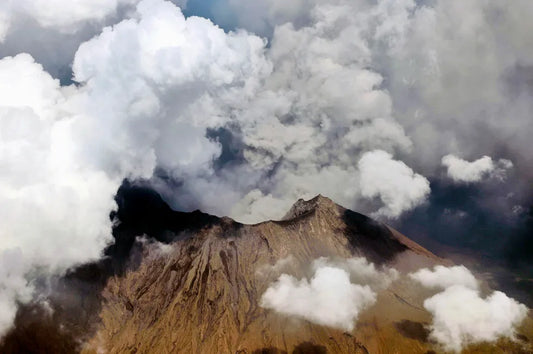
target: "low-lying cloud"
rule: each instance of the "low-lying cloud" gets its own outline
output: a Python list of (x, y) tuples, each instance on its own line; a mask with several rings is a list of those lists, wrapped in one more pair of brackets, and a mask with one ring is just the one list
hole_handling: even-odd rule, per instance
[(297, 317), (318, 324), (337, 328), (349, 331), (353, 330), (358, 317), (361, 311), (375, 303), (377, 295), (375, 290), (388, 286), (397, 276), (397, 272), (391, 269), (384, 269), (383, 272), (376, 270), (375, 266), (364, 258), (354, 258), (341, 261), (333, 261), (323, 258), (313, 261), (313, 274), (310, 279), (304, 278), (299, 280), (291, 275), (283, 274), (273, 283), (269, 287), (262, 296), (260, 302), (261, 306), (285, 315)]
[(487, 177), (493, 177), (498, 178), (501, 180), (505, 178), (506, 169), (507, 170), (513, 167), (511, 160), (501, 159), (495, 162), (490, 156), (484, 156), (474, 161), (470, 162), (450, 154), (443, 157), (442, 159), (442, 163), (447, 169), (447, 176), (451, 178), (454, 182), (463, 183), (478, 182)]
[(503, 337), (514, 339), (516, 328), (526, 317), (528, 312), (527, 307), (499, 291), (495, 291), (485, 298), (481, 296), (478, 282), (470, 271), (463, 266), (446, 267), (436, 266), (433, 270), (423, 269), (409, 275), (425, 287), (444, 289), (442, 291), (424, 301), (424, 306), (433, 316), (431, 327), (430, 338), (436, 341), (446, 350), (459, 352), (470, 344), (482, 342), (494, 342)]
[(432, 269), (424, 268), (408, 275), (420, 283), (425, 287), (439, 289), (443, 290), (454, 285), (460, 285), (470, 289), (477, 290), (479, 287), (478, 281), (470, 271), (464, 265), (448, 267), (437, 265)]

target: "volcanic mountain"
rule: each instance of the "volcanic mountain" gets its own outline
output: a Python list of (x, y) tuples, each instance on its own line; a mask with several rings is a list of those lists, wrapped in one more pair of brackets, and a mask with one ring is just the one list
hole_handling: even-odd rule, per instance
[[(51, 315), (40, 309), (37, 303), (20, 307), (16, 327), (4, 339), (0, 351), (4, 353), (16, 352), (157, 353), (432, 353), (440, 348), (428, 338), (431, 315), (422, 304), (430, 292), (414, 285), (413, 281), (402, 275), (424, 267), (450, 264), (386, 225), (340, 206), (320, 195), (308, 201), (298, 200), (282, 220), (245, 225), (226, 217), (220, 218), (199, 212), (183, 213), (171, 210), (156, 193), (139, 187), (125, 186), (116, 197), (120, 209), (111, 216), (116, 220), (115, 243), (106, 250), (106, 258), (98, 263), (81, 266), (56, 281), (48, 301), (53, 310)], [(310, 276), (310, 265), (317, 259), (343, 260), (363, 256), (378, 269), (396, 269), (400, 274), (389, 285), (378, 290), (376, 302), (361, 312), (353, 329), (330, 326), (276, 312), (262, 305), (262, 296), (283, 272), (299, 279)], [(466, 352), (527, 352), (532, 349), (528, 341), (533, 340), (533, 319), (527, 318), (519, 329), (519, 341), (501, 340), (495, 343), (471, 345)]]

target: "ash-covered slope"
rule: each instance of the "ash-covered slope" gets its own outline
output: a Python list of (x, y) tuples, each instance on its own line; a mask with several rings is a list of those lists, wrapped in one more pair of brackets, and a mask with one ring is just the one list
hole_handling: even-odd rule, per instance
[[(387, 264), (406, 271), (444, 262), (439, 258), (395, 231), (360, 214), (344, 209), (325, 197), (319, 196), (309, 201), (298, 201), (282, 221), (267, 221), (256, 225), (243, 225), (226, 218), (215, 220), (209, 219), (204, 227), (193, 232), (189, 231), (181, 232), (168, 247), (145, 247), (138, 269), (110, 279), (103, 291), (103, 307), (100, 313), (101, 323), (95, 335), (86, 347), (85, 351), (132, 352), (237, 353), (272, 352), (324, 352), (335, 353), (374, 352), (388, 348), (404, 348), (411, 352), (425, 352), (425, 342), (408, 337), (425, 336), (422, 323), (431, 319), (421, 306), (421, 300), (404, 291), (401, 282), (379, 295), (377, 310), (364, 312), (355, 330), (348, 332), (302, 321), (296, 321), (263, 308), (259, 304), (261, 296), (280, 272), (275, 269), (279, 261), (291, 257), (292, 264), (287, 271), (296, 276), (306, 276), (312, 261), (320, 257), (339, 258), (363, 256), (378, 265)], [(400, 333), (398, 328), (408, 331), (407, 336)]]

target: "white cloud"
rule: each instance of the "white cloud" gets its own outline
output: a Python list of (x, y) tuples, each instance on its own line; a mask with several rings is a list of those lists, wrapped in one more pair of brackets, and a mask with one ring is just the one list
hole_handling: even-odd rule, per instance
[[(526, 124), (529, 100), (518, 99), (518, 104), (509, 104), (508, 95), (501, 92), (502, 78), (514, 70), (511, 63), (529, 63), (530, 47), (512, 42), (506, 56), (492, 55), (498, 48), (499, 38), (526, 38), (528, 23), (512, 20), (523, 15), (519, 8), (531, 6), (524, 2), (511, 9), (476, 1), (469, 5), (470, 12), (458, 11), (457, 1), (437, 2), (427, 6), (418, 6), (412, 1), (343, 1), (325, 2), (305, 0), (288, 3), (275, 0), (251, 4), (236, 0), (228, 1), (229, 6), (240, 10), (237, 16), (241, 26), (262, 31), (269, 26), (273, 30), (269, 49), (259, 38), (241, 32), (229, 34), (198, 18), (184, 19), (171, 3), (160, 1), (142, 2), (138, 11), (115, 11), (120, 5), (132, 10), (138, 1), (74, 1), (61, 3), (54, 12), (40, 11), (43, 0), (24, 0), (19, 6), (45, 25), (67, 30), (72, 26), (78, 29), (88, 21), (98, 27), (104, 17), (121, 16), (109, 23), (120, 22), (80, 48), (74, 66), (77, 80), (88, 83), (88, 97), (79, 100), (92, 111), (89, 116), (112, 117), (84, 123), (87, 131), (109, 130), (107, 137), (91, 136), (96, 141), (100, 140), (108, 156), (121, 154), (129, 166), (115, 166), (118, 170), (139, 166), (137, 174), (148, 175), (155, 163), (189, 188), (173, 193), (167, 190), (165, 197), (177, 205), (186, 193), (191, 208), (200, 207), (219, 214), (234, 210), (232, 216), (252, 221), (275, 217), (260, 207), (256, 213), (241, 214), (243, 199), (250, 191), (259, 190), (266, 202), (285, 205), (300, 197), (323, 193), (350, 207), (358, 206), (368, 213), (377, 211), (366, 207), (365, 197), (354, 187), (360, 184), (355, 166), (364, 152), (383, 149), (426, 175), (434, 174), (443, 151), (464, 151), (470, 155), (489, 146), (483, 139), (474, 139), (483, 112), (490, 107), (487, 125), (511, 144), (520, 144)], [(218, 174), (216, 182), (209, 164), (220, 152), (221, 147), (205, 138), (205, 129), (227, 125), (242, 139), (245, 160), (238, 170)], [(475, 49), (478, 38), (465, 28), (478, 28), (480, 33), (491, 33), (492, 29), (481, 14), (501, 11), (502, 26), (495, 28), (500, 37), (483, 37), (482, 51), (492, 60), (469, 71), (456, 80), (464, 65), (475, 62), (479, 56)], [(397, 204), (383, 207), (374, 215), (397, 215), (423, 199), (418, 195), (392, 199), (384, 190), (373, 195)], [(121, 131), (115, 149), (104, 142), (117, 131)], [(462, 28), (455, 34), (454, 41), (445, 41), (449, 28)], [(210, 196), (221, 189), (226, 194), (219, 204)], [(502, 112), (503, 107), (508, 119), (495, 120), (494, 112)], [(461, 124), (450, 124), (450, 118), (462, 116)], [(246, 183), (236, 179), (237, 174), (247, 176)], [(474, 89), (480, 81), (487, 90)], [(147, 141), (139, 146), (135, 144), (146, 137)], [(507, 139), (513, 133), (520, 138)]]
[[(205, 183), (206, 190), (192, 198), (209, 208), (216, 213), (223, 213), (226, 205), (232, 205), (230, 216), (244, 222), (257, 222), (282, 216), (286, 208), (299, 198), (309, 198), (321, 193), (348, 207), (367, 205), (359, 187), (359, 172), (356, 167), (361, 155), (369, 150), (379, 149), (391, 152), (409, 152), (412, 146), (403, 128), (392, 116), (391, 99), (387, 91), (382, 89), (383, 77), (371, 68), (371, 50), (365, 38), (368, 29), (366, 21), (355, 21), (350, 11), (345, 11), (348, 5), (344, 2), (338, 6), (325, 5), (316, 8), (312, 16), (303, 15), (311, 21), (305, 26), (297, 26), (283, 21), (275, 29), (269, 48), (265, 48), (265, 57), (271, 68), (270, 72), (258, 71), (253, 85), (249, 85), (245, 91), (235, 91), (230, 95), (212, 97), (209, 110), (206, 114), (195, 113), (203, 116), (232, 117), (227, 123), (242, 141), (243, 163), (237, 172), (224, 174), (223, 189), (231, 192), (231, 203), (224, 197), (224, 205), (204, 203), (206, 196), (219, 191), (220, 184)], [(269, 4), (256, 5), (284, 9), (288, 6), (302, 10), (299, 4)], [(255, 5), (241, 4), (244, 12), (257, 10)], [(391, 206), (397, 217), (405, 205)], [(237, 175), (249, 177), (244, 188), (241, 180), (237, 182)], [(183, 199), (183, 192), (176, 193), (176, 203)], [(376, 208), (367, 208), (362, 212), (374, 212)], [(285, 12), (288, 19), (293, 19), (289, 12)], [(415, 204), (419, 201), (412, 199), (410, 203)]]
[[(50, 76), (28, 55), (22, 54), (13, 58), (9, 57), (0, 60), (0, 136), (1, 146), (0, 165), (3, 171), (10, 171), (1, 175), (0, 196), (0, 213), (4, 222), (1, 232), (3, 249), (20, 247), (24, 253), (50, 261), (57, 259), (67, 259), (71, 262), (98, 256), (105, 241), (109, 239), (110, 220), (101, 211), (114, 208), (113, 196), (120, 181), (109, 179), (104, 172), (87, 167), (73, 155), (72, 124), (74, 120), (63, 108), (68, 96)], [(71, 242), (84, 249), (64, 249), (60, 258), (56, 252), (56, 247)], [(44, 248), (34, 241), (45, 235), (50, 236), (50, 248)]]
[(284, 273), (263, 295), (261, 301), (261, 306), (273, 309), (281, 313), (299, 317), (315, 323), (351, 331), (360, 311), (375, 302), (377, 296), (369, 287), (350, 283), (349, 273), (342, 269), (331, 267), (318, 268), (311, 280), (304, 279), (299, 280)]
[(373, 289), (378, 289), (386, 287), (398, 276), (396, 270), (386, 269), (382, 272), (377, 271), (373, 264), (362, 258), (333, 261), (323, 258), (313, 261), (313, 275), (310, 280), (303, 278), (299, 280), (289, 274), (283, 274), (273, 283), (269, 287), (262, 296), (260, 302), (261, 306), (289, 316), (300, 318), (322, 325), (339, 328), (348, 331), (352, 330), (361, 311), (375, 303), (377, 295)]
[(494, 168), (494, 164), (492, 160), (489, 156), (484, 156), (476, 161), (469, 162), (453, 155), (447, 155), (442, 158), (442, 163), (447, 169), (448, 176), (457, 182), (476, 182), (481, 180), (485, 176), (489, 174)]
[(477, 290), (479, 285), (478, 282), (472, 273), (463, 265), (448, 267), (438, 265), (431, 269), (424, 268), (408, 275), (413, 279), (417, 281), (426, 287), (430, 288), (445, 289), (454, 285), (460, 285), (470, 289)]
[(463, 266), (456, 266), (447, 268), (442, 266), (436, 266), (433, 270), (423, 269), (409, 275), (426, 287), (443, 289), (444, 290), (424, 301), (424, 306), (433, 316), (431, 327), (430, 337), (441, 345), (446, 350), (460, 352), (466, 345), (482, 342), (493, 342), (502, 337), (514, 338), (516, 328), (527, 316), (528, 310), (526, 306), (518, 302), (499, 291), (495, 291), (484, 299), (480, 294), (477, 281), (469, 270)]
[[(81, 46), (72, 67), (79, 86), (61, 87), (28, 53), (0, 59), (0, 167), (4, 172), (0, 177), (0, 217), (3, 221), (0, 237), (0, 255), (5, 267), (0, 275), (1, 302), (0, 319), (4, 331), (13, 317), (15, 300), (27, 300), (31, 289), (31, 274), (37, 267), (44, 273), (58, 273), (74, 265), (99, 258), (104, 247), (111, 240), (111, 223), (108, 213), (115, 208), (114, 196), (123, 178), (151, 177), (156, 165), (171, 170), (177, 169), (192, 176), (212, 173), (210, 160), (219, 154), (219, 145), (205, 138), (205, 128), (220, 125), (220, 119), (188, 110), (195, 104), (201, 109), (206, 92), (224, 92), (251, 84), (257, 70), (270, 70), (263, 56), (264, 40), (244, 33), (226, 34), (207, 20), (198, 18), (185, 19), (178, 8), (167, 2), (147, 0), (139, 4), (135, 18), (105, 29), (102, 34)], [(20, 252), (15, 264), (9, 254)]]
[[(44, 272), (61, 272), (71, 266), (98, 258), (111, 237), (111, 223), (108, 213), (116, 207), (113, 197), (123, 178), (150, 178), (156, 166), (183, 173), (182, 177), (208, 176), (213, 173), (211, 160), (220, 153), (220, 145), (205, 137), (206, 128), (218, 126), (228, 118), (214, 115), (211, 109), (209, 93), (218, 97), (235, 93), (239, 98), (262, 71), (269, 72), (270, 67), (263, 55), (265, 41), (243, 32), (227, 34), (207, 20), (199, 18), (185, 19), (180, 10), (169, 2), (148, 0), (139, 3), (134, 18), (103, 30), (102, 34), (80, 46), (73, 65), (74, 75), (80, 86), (61, 87), (28, 53), (0, 59), (0, 166), (4, 172), (0, 177), (0, 217), (3, 221), (0, 250), (2, 257), (19, 249), (21, 254), (17, 264), (8, 265), (0, 281), (0, 287), (9, 289), (2, 298), (2, 308), (11, 308), (15, 300), (32, 289), (26, 279), (35, 268), (42, 268)], [(0, 313), (1, 323), (8, 323), (13, 316), (13, 310)], [(17, 283), (10, 280), (16, 276)]]
[(507, 170), (513, 167), (513, 164), (510, 160), (502, 159), (496, 162), (489, 156), (484, 156), (474, 161), (470, 162), (450, 154), (442, 157), (442, 165), (447, 168), (447, 175), (455, 182), (462, 183), (477, 182), (486, 177), (494, 177), (501, 180), (505, 179)]
[(460, 285), (456, 285), (447, 288), (442, 292), (424, 301), (424, 307), (433, 314), (433, 320), (431, 328), (431, 337), (439, 343), (447, 350), (453, 350), (458, 352), (468, 344), (482, 342), (495, 342), (501, 337), (514, 338), (515, 328), (526, 318), (528, 310), (526, 306), (498, 291), (494, 292), (486, 298), (482, 298), (478, 291)]
[(369, 198), (379, 197), (384, 205), (375, 214), (382, 215), (389, 217), (397, 217), (405, 211), (410, 210), (425, 201), (430, 191), (428, 180), (415, 172), (401, 161), (394, 160), (391, 155), (383, 151), (375, 150), (364, 154), (359, 161), (358, 165), (361, 176), (360, 181), (361, 192), (364, 197)]
[(72, 126), (73, 119), (63, 110), (68, 94), (28, 55), (22, 54), (15, 57), (7, 57), (0, 60), (0, 169), (5, 172), (0, 177), (0, 217), (3, 221), (0, 233), (0, 260), (2, 264), (0, 275), (0, 334), (7, 329), (14, 316), (16, 300), (27, 301), (30, 297), (33, 288), (26, 278), (31, 271), (38, 267), (45, 271), (59, 272), (75, 264), (99, 258), (103, 248), (109, 240), (111, 223), (105, 211), (114, 209), (113, 196), (121, 180), (111, 179), (103, 171), (91, 169), (73, 155)]
[[(89, 141), (103, 153), (87, 156), (88, 163), (117, 177), (126, 175), (150, 177), (156, 165), (175, 180), (184, 181), (182, 189), (171, 191), (158, 180), (153, 182), (171, 203), (219, 214), (228, 214), (242, 221), (256, 222), (279, 217), (294, 200), (322, 193), (349, 207), (362, 204), (357, 171), (354, 167), (363, 153), (370, 149), (409, 152), (412, 142), (393, 116), (390, 95), (380, 87), (383, 83), (382, 76), (370, 68), (371, 50), (364, 36), (368, 29), (366, 23), (355, 24), (342, 6), (330, 9), (318, 7), (312, 16), (304, 15), (311, 22), (308, 26), (296, 27), (288, 24), (277, 27), (269, 49), (262, 39), (244, 32), (226, 33), (205, 19), (191, 17), (186, 19), (172, 3), (159, 0), (146, 0), (139, 3), (135, 11), (124, 11), (126, 18), (80, 46), (72, 66), (74, 77), (81, 85), (68, 101), (68, 109), (78, 116), (73, 139)], [(106, 13), (115, 14), (115, 7), (126, 2), (110, 1), (105, 9), (99, 2), (67, 4), (46, 23), (47, 12), (37, 11), (42, 2), (28, 0), (25, 6), (43, 18), (43, 26), (70, 27), (63, 19), (76, 20), (77, 10), (96, 20)], [(215, 174), (211, 161), (220, 155), (220, 145), (206, 137), (206, 128), (228, 127), (242, 142), (242, 164)], [(273, 2), (269, 19), (287, 13), (287, 20), (293, 20), (303, 3), (289, 6), (296, 12), (286, 12), (288, 5)], [(74, 149), (78, 155), (92, 149), (81, 144)], [(131, 10), (138, 1), (128, 1)], [(402, 213), (396, 204), (394, 214)]]
[(55, 27), (61, 30), (71, 31), (82, 22), (92, 20), (98, 21), (113, 13), (121, 2), (132, 2), (135, 0), (74, 0), (70, 1), (58, 0), (17, 0), (12, 2), (12, 11), (20, 11), (33, 17), (44, 27)]
[(38, 24), (44, 28), (52, 28), (60, 32), (75, 32), (81, 29), (90, 22), (95, 23), (101, 23), (109, 16), (115, 15), (119, 6), (132, 5), (140, 1), (138, 0), (31, 0), (4, 0), (0, 7), (0, 40), (8, 34), (11, 22), (23, 21), (29, 18), (34, 19)]
[(228, 118), (212, 114), (208, 91), (222, 96), (228, 91), (237, 90), (251, 83), (258, 71), (269, 70), (268, 65), (262, 57), (263, 40), (244, 33), (226, 34), (207, 20), (193, 17), (185, 19), (181, 12), (169, 2), (146, 0), (137, 5), (139, 20), (126, 20), (111, 28), (106, 28), (101, 35), (81, 45), (75, 57), (73, 68), (75, 80), (86, 84), (83, 98), (87, 103), (87, 109), (93, 121), (84, 129), (97, 133), (102, 126), (115, 131), (121, 138), (120, 144), (112, 143), (98, 134), (93, 139), (100, 139), (103, 148), (109, 148), (112, 156), (130, 156), (131, 161), (120, 159), (121, 169), (131, 169), (133, 165), (141, 166), (142, 173), (149, 177), (155, 165), (171, 171), (176, 170), (193, 176), (204, 172), (209, 173), (211, 160), (221, 152), (218, 145), (205, 137), (205, 128), (216, 128), (225, 122)]

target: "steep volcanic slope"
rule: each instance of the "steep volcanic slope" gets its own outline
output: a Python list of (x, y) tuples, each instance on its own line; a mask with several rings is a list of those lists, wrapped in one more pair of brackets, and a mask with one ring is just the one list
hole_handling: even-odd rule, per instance
[[(219, 218), (199, 212), (183, 213), (171, 210), (154, 191), (125, 184), (117, 195), (118, 213), (113, 214), (115, 243), (106, 250), (106, 257), (99, 262), (80, 266), (48, 285), (53, 289), (46, 301), (54, 311), (50, 312), (38, 302), (20, 307), (15, 327), (0, 343), (0, 353), (69, 353), (80, 350), (86, 353), (382, 353), (429, 353), (440, 349), (429, 341), (427, 325), (433, 319), (423, 306), (423, 301), (433, 293), (418, 286), (404, 275), (410, 271), (439, 264), (449, 264), (396, 231), (369, 218), (341, 207), (321, 195), (309, 201), (299, 200), (281, 221), (270, 221), (254, 225), (244, 225), (227, 218)], [(377, 291), (377, 303), (361, 311), (354, 330), (341, 330), (286, 316), (260, 306), (261, 297), (282, 272), (299, 278), (311, 276), (311, 263), (320, 257), (336, 260), (362, 255), (379, 267), (393, 267), (403, 274), (389, 286)], [(520, 344), (503, 339), (494, 345), (483, 344), (469, 347), (466, 352), (518, 353), (529, 352), (533, 338), (533, 322), (529, 317), (519, 330)]]
[[(354, 330), (348, 332), (289, 318), (258, 306), (261, 296), (267, 288), (280, 274), (275, 265), (291, 256), (290, 274), (298, 277), (307, 276), (310, 263), (319, 257), (344, 258), (363, 256), (378, 265), (386, 264), (404, 272), (446, 262), (397, 232), (360, 214), (344, 209), (326, 198), (319, 196), (309, 201), (299, 200), (282, 221), (271, 221), (253, 225), (243, 225), (227, 218), (209, 221), (204, 228), (194, 232), (181, 232), (174, 243), (164, 246), (148, 245), (141, 251), (136, 269), (110, 279), (102, 292), (104, 300), (100, 314), (101, 322), (95, 335), (85, 346), (84, 351), (88, 353), (99, 351), (122, 353), (143, 352), (168, 353), (174, 352), (193, 353), (290, 353), (306, 352), (327, 353), (391, 353), (396, 352), (425, 353), (433, 347), (427, 340), (427, 331), (423, 325), (432, 319), (422, 306), (426, 294), (419, 289), (413, 290), (411, 282), (401, 278), (379, 293), (377, 303), (362, 313)], [(502, 342), (495, 352), (514, 348), (512, 343)]]

